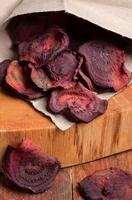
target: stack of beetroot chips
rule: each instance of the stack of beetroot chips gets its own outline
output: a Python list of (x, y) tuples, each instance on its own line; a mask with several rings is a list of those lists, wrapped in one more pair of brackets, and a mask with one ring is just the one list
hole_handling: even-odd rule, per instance
[(107, 100), (100, 99), (97, 94), (98, 92), (107, 90), (114, 91), (118, 91), (124, 87), (130, 82), (132, 75), (125, 66), (125, 52), (114, 44), (110, 42), (98, 39), (99, 40), (88, 40), (82, 43), (75, 49), (71, 48), (72, 42), (66, 28), (56, 25), (47, 28), (43, 27), (44, 31), (40, 26), (37, 30), (36, 27), (40, 25), (33, 26), (23, 25), (20, 23), (16, 29), (18, 34), (13, 38), (15, 47), (17, 50), (17, 58), (14, 60), (9, 60), (3, 61), (0, 65), (0, 82), (2, 86), (7, 88), (18, 95), (20, 97), (30, 100), (37, 99), (46, 96), (48, 97), (47, 106), (47, 110), (56, 115), (61, 114), (63, 115), (71, 121), (78, 122), (89, 122), (106, 111), (107, 107)]

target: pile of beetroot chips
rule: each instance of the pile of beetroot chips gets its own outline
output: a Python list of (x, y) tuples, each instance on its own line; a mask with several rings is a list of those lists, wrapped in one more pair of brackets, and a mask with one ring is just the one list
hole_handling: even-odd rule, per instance
[(29, 40), (22, 41), (17, 44), (18, 56), (18, 60), (6, 60), (0, 64), (0, 82), (7, 87), (23, 98), (25, 98), (30, 100), (37, 99), (44, 96), (48, 96), (49, 100), (47, 103), (47, 109), (54, 114), (62, 114), (71, 121), (80, 122), (88, 122), (106, 111), (107, 107), (107, 101), (101, 99), (97, 96), (97, 92), (104, 90), (118, 91), (128, 84), (131, 79), (132, 75), (126, 68), (124, 64), (125, 62), (125, 54), (123, 50), (108, 42), (100, 40), (91, 40), (81, 44), (77, 51), (73, 51), (70, 47), (70, 40), (68, 35), (61, 27), (53, 26), (45, 31), (42, 35), (36, 36)]

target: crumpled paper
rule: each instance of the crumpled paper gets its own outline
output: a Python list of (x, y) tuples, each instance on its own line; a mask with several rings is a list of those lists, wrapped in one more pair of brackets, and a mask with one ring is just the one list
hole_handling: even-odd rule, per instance
[[(7, 24), (12, 17), (23, 14), (38, 12), (57, 11), (61, 11), (63, 10), (70, 13), (87, 20), (104, 28), (112, 31), (126, 37), (132, 39), (132, 0), (122, 0), (118, 1), (112, 0), (111, 1), (107, 0), (53, 0), (11, 0), (9, 1), (5, 0), (1, 0), (1, 6), (2, 6), (0, 14), (0, 61), (5, 60), (3, 59), (13, 58), (13, 53), (10, 48), (11, 46), (11, 41), (5, 29)], [(47, 116), (51, 118), (51, 119), (56, 125), (60, 130), (65, 130), (71, 127), (74, 123), (70, 122), (65, 118), (61, 115), (54, 115), (50, 113), (46, 110), (46, 105), (47, 99), (44, 97), (37, 100), (30, 101), (35, 108)], [(129, 70), (132, 71), (132, 43), (130, 39), (130, 48), (128, 51), (126, 61), (126, 65)], [(98, 95), (102, 98), (108, 99), (112, 97), (115, 93), (109, 92)]]

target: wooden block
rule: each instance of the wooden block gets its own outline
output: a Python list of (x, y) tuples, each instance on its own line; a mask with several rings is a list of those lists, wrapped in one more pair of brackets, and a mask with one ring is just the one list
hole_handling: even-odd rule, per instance
[(85, 164), (77, 166), (72, 168), (72, 172), (73, 186), (73, 200), (83, 200), (83, 199), (78, 192), (77, 187), (77, 183), (81, 181), (81, 180), (87, 176), (92, 174), (93, 173), (97, 170), (101, 170), (107, 168), (114, 167), (118, 167), (124, 170), (129, 171), (132, 173), (132, 149), (131, 151), (125, 152), (124, 153), (113, 156), (103, 159), (92, 162)]
[(29, 104), (18, 98), (12, 97), (8, 95), (1, 92), (0, 95), (0, 157), (1, 159), (8, 144), (17, 145), (21, 140), (25, 138), (29, 138), (33, 140), (37, 145), (41, 147), (42, 151), (49, 154), (57, 157), (61, 162), (63, 167), (66, 166), (71, 166), (77, 164), (86, 162), (124, 151), (132, 148), (132, 85), (113, 97), (109, 102), (108, 108), (106, 113), (87, 124), (78, 124), (63, 132), (56, 128), (54, 124), (46, 117), (40, 113), (34, 110), (34, 108)]
[(26, 192), (19, 192), (21, 191), (11, 189), (8, 185), (8, 188), (5, 184), (5, 180), (2, 176), (3, 180), (0, 181), (0, 200), (72, 200), (72, 185), (70, 177), (69, 169), (68, 169), (60, 172), (57, 176), (53, 185), (49, 190), (44, 193), (40, 194), (29, 194)]

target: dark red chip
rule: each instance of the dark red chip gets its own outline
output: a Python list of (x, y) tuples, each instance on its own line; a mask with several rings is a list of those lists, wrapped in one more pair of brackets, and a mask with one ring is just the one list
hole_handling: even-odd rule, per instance
[(56, 58), (47, 64), (46, 69), (47, 73), (51, 79), (51, 80), (58, 81), (62, 82), (63, 80), (68, 82), (73, 81), (76, 74), (80, 68), (83, 61), (83, 60), (77, 53), (70, 51), (63, 51), (62, 53), (57, 56), (56, 57)]
[(99, 40), (91, 41), (83, 44), (79, 49), (79, 51), (85, 58), (85, 69), (86, 73), (96, 85), (101, 87), (104, 88), (110, 88), (114, 90), (114, 91), (118, 91), (119, 90), (128, 84), (132, 76), (131, 72), (129, 72), (126, 68), (124, 64), (125, 60), (125, 56), (124, 51), (117, 48), (117, 47), (110, 43), (108, 43), (104, 41)]
[(7, 26), (7, 30), (12, 40), (13, 45), (17, 45), (21, 42), (27, 41), (31, 41), (37, 36), (38, 36), (44, 32), (46, 28), (45, 25), (44, 18), (43, 21), (39, 19), (39, 14), (38, 12), (36, 16), (36, 14), (20, 15), (15, 17), (11, 20)]
[(132, 174), (131, 174), (120, 169), (113, 168), (109, 168), (111, 169), (108, 169), (97, 171), (93, 174), (92, 175), (85, 178), (79, 183), (79, 190), (82, 196), (87, 200), (131, 200), (132, 198)]
[(36, 99), (40, 97), (44, 96), (44, 93), (39, 90), (32, 82), (29, 77), (27, 71), (24, 70), (26, 69), (17, 62), (19, 61), (13, 60), (9, 65), (7, 70), (7, 74), (5, 79), (8, 86), (16, 92), (22, 96), (29, 99)]
[(9, 60), (4, 60), (4, 61), (0, 63), (0, 84), (4, 81), (7, 71), (8, 65), (9, 65), (11, 61)]
[(35, 65), (35, 67), (41, 67), (41, 66), (46, 64), (51, 60), (59, 53), (68, 47), (69, 43), (69, 39), (67, 34), (60, 28), (59, 27), (55, 27), (50, 29), (46, 33), (30, 42), (26, 42), (20, 43), (19, 48), (19, 60), (22, 61), (26, 61), (31, 63)]
[(83, 60), (82, 59), (79, 55), (75, 53), (70, 51), (64, 51), (59, 54), (51, 61), (46, 65), (38, 69), (33, 66), (34, 65), (30, 65), (28, 66), (32, 69), (31, 74), (32, 81), (40, 88), (44, 90), (42, 91), (47, 91), (47, 90), (59, 87), (65, 88), (69, 88), (74, 86), (75, 85), (75, 81), (76, 75), (79, 70)]
[(80, 69), (78, 74), (80, 77), (79, 76), (80, 79), (79, 80), (81, 81), (81, 78), (84, 84), (88, 89), (92, 91), (96, 91), (96, 89), (93, 84), (91, 80), (82, 70), (83, 69)]
[(44, 154), (40, 152), (39, 148), (35, 145), (29, 140), (24, 140), (21, 145), (17, 148), (11, 147), (13, 146), (8, 146), (8, 147), (4, 156), (2, 168), (5, 175), (9, 180), (21, 188), (33, 193), (39, 193), (43, 192), (52, 186), (54, 180), (56, 176), (60, 169), (60, 163), (57, 159)]
[(61, 12), (48, 12), (42, 13), (44, 12), (39, 13), (35, 13), (20, 15), (13, 18), (12, 18), (7, 26), (7, 30), (12, 40), (13, 44), (13, 45), (17, 45), (22, 42), (27, 41), (31, 41), (37, 37), (41, 35), (50, 27), (56, 25), (62, 27), (66, 27), (67, 24), (69, 20), (67, 20), (68, 15), (63, 11), (59, 11)]
[(54, 90), (51, 94), (51, 95), (50, 99), (48, 103), (48, 107), (51, 112), (56, 114), (61, 113), (63, 113), (69, 120), (79, 122), (88, 122), (92, 120), (105, 112), (107, 108), (107, 104), (108, 104), (106, 100), (101, 100), (103, 99), (98, 98), (96, 94), (90, 91), (85, 88), (81, 84), (77, 84), (75, 87), (68, 89), (60, 89)]

